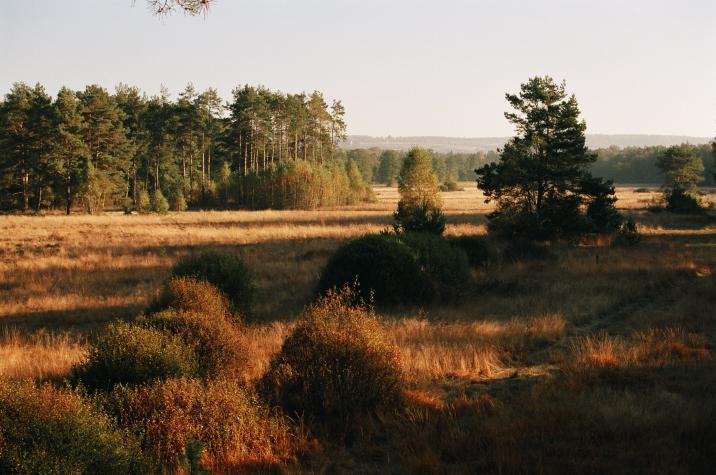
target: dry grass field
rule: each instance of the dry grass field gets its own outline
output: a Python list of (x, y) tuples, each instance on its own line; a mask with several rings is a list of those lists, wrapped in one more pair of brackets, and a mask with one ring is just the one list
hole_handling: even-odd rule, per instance
[[(660, 440), (643, 441), (645, 431), (660, 435), (676, 430), (674, 437), (703, 437), (677, 449), (689, 456), (691, 448), (713, 441), (713, 423), (702, 419), (714, 414), (712, 349), (716, 340), (716, 221), (712, 218), (679, 217), (645, 210), (657, 192), (636, 193), (633, 188), (618, 188), (618, 206), (635, 219), (644, 238), (636, 247), (615, 247), (602, 243), (554, 249), (550, 258), (515, 262), (504, 260), (475, 271), (476, 283), (467, 299), (459, 305), (381, 312), (386, 328), (400, 350), (402, 364), (410, 382), (415, 411), (395, 429), (393, 438), (342, 453), (338, 461), (316, 460), (314, 470), (371, 471), (375, 466), (390, 467), (385, 457), (409, 461), (412, 470), (467, 472), (467, 466), (446, 464), (452, 450), (490, 451), (490, 463), (509, 473), (531, 465), (533, 472), (549, 472), (555, 467), (550, 457), (564, 448), (553, 446), (546, 454), (530, 449), (530, 439), (551, 440), (558, 425), (560, 437), (573, 438), (576, 452), (569, 468), (597, 473), (615, 468), (623, 456), (600, 451), (600, 428), (623, 431), (624, 439), (616, 442), (656, 451), (642, 466), (670, 472)], [(367, 206), (314, 211), (192, 212), (163, 215), (46, 216), (42, 217), (0, 216), (0, 377), (50, 379), (63, 377), (73, 363), (82, 359), (87, 343), (108, 320), (134, 317), (155, 298), (175, 260), (196, 250), (212, 248), (240, 255), (252, 270), (258, 288), (256, 322), (248, 326), (245, 337), (251, 359), (245, 378), (253, 380), (263, 373), (272, 354), (277, 351), (303, 306), (311, 300), (320, 270), (342, 240), (388, 227), (398, 196), (395, 188), (376, 187), (377, 202)], [(485, 234), (485, 215), (490, 209), (472, 183), (465, 183), (465, 191), (443, 194), (449, 235)], [(469, 408), (474, 417), (486, 417), (480, 437), (461, 425)], [(580, 465), (601, 456), (615, 465)], [(410, 443), (403, 440), (410, 428), (420, 434)], [(699, 472), (703, 460), (696, 456), (692, 469)], [(440, 409), (440, 418), (429, 415)]]

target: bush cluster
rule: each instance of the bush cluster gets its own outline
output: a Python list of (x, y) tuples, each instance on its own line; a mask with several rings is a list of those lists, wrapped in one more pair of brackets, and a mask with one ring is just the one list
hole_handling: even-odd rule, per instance
[(231, 302), (234, 311), (239, 311), (244, 318), (250, 317), (254, 294), (254, 287), (249, 270), (242, 260), (237, 256), (211, 251), (205, 251), (199, 254), (189, 256), (177, 262), (173, 268), (172, 274), (177, 277), (192, 277), (198, 280), (203, 280), (217, 287)]
[(306, 308), (301, 321), (291, 335), (285, 340), (281, 350), (271, 362), (270, 367), (263, 379), (262, 386), (266, 399), (271, 403), (279, 405), (290, 414), (300, 414), (322, 423), (343, 423), (355, 417), (398, 406), (402, 399), (403, 379), (396, 348), (389, 342), (379, 321), (370, 307), (356, 302), (360, 300), (355, 291), (347, 287), (340, 292), (330, 291), (316, 303)]
[(152, 310), (156, 311), (170, 308), (180, 311), (194, 313), (202, 313), (214, 316), (221, 319), (228, 318), (240, 323), (240, 315), (233, 315), (231, 311), (231, 304), (224, 294), (214, 285), (204, 280), (200, 280), (192, 276), (174, 277), (170, 279), (158, 301), (153, 305)]
[(351, 163), (334, 160), (319, 164), (301, 160), (285, 161), (270, 166), (258, 173), (252, 172), (244, 176), (238, 176), (235, 187), (238, 204), (254, 209), (314, 209), (319, 207), (351, 204), (362, 201), (369, 201), (373, 199), (372, 191), (360, 174), (352, 170)]
[(340, 247), (329, 260), (322, 273), (319, 284), (319, 293), (334, 288), (340, 288), (357, 280), (360, 285), (360, 291), (364, 299), (374, 298), (375, 302), (381, 304), (403, 304), (426, 303), (454, 298), (463, 290), (470, 280), (468, 259), (464, 251), (450, 245), (444, 238), (427, 233), (407, 233), (399, 235), (385, 233), (377, 235), (367, 235), (353, 240)]
[(146, 328), (159, 330), (168, 335), (179, 338), (184, 344), (191, 349), (196, 360), (198, 374), (207, 378), (222, 376), (236, 375), (243, 367), (247, 359), (243, 348), (238, 329), (222, 314), (214, 314), (197, 311), (180, 310), (169, 308), (169, 309), (154, 313), (140, 319), (140, 323)]
[(85, 361), (72, 369), (71, 380), (77, 383), (81, 383), (90, 390), (107, 390), (120, 383), (129, 384), (137, 384), (155, 379), (164, 379), (174, 377), (190, 377), (198, 375), (198, 368), (196, 354), (180, 337), (154, 329), (135, 324), (120, 322), (110, 324), (105, 332), (92, 346)]
[(41, 473), (45, 474), (120, 473), (151, 473), (153, 467), (143, 457), (138, 444), (117, 427), (111, 418), (77, 392), (65, 389), (58, 389), (50, 385), (37, 386), (31, 382), (18, 382), (0, 381), (0, 473), (19, 474)]
[(217, 468), (230, 469), (232, 461), (250, 459), (254, 461), (284, 459), (290, 458), (290, 432), (284, 419), (272, 416), (250, 391), (232, 380), (218, 380), (205, 383), (196, 380), (177, 379), (165, 381), (157, 381), (136, 387), (118, 386), (103, 399), (107, 411), (116, 418), (120, 425), (138, 438), (143, 451), (150, 457), (161, 462), (163, 467), (177, 471), (185, 458), (193, 452), (203, 452), (209, 457), (200, 457)]
[(664, 196), (667, 210), (673, 213), (682, 214), (701, 214), (705, 211), (701, 204), (700, 199), (692, 194), (680, 189), (673, 189), (666, 192)]

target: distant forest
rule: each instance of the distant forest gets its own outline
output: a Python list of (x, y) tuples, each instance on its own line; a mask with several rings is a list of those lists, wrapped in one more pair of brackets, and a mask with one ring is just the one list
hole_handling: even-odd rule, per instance
[[(594, 150), (598, 158), (591, 168), (591, 172), (596, 176), (612, 180), (616, 183), (658, 185), (663, 184), (663, 178), (656, 165), (657, 158), (668, 148), (663, 146), (621, 148), (616, 146)], [(399, 164), (405, 152), (393, 150), (384, 150), (377, 148), (348, 150), (346, 156), (355, 161), (365, 180), (385, 184), (394, 183), (400, 168)], [(491, 162), (498, 161), (498, 151), (478, 152), (471, 153), (433, 153), (433, 166), (441, 182), (456, 181), (474, 181), (476, 168)], [(696, 154), (701, 156), (706, 170), (703, 186), (716, 186), (714, 178), (716, 167), (711, 145), (693, 145)]]
[[(341, 149), (346, 143), (345, 111), (339, 100), (327, 101), (321, 92), (289, 94), (246, 85), (234, 88), (230, 102), (223, 101), (214, 88), (199, 92), (190, 84), (173, 100), (166, 89), (151, 97), (134, 87), (120, 84), (113, 93), (95, 84), (78, 91), (62, 88), (53, 99), (40, 84), (32, 86), (17, 82), (0, 102), (0, 210), (28, 212), (63, 208), (67, 213), (79, 208), (94, 214), (108, 207), (137, 211), (182, 210), (188, 208), (306, 208), (349, 204), (371, 199), (368, 183), (394, 184), (406, 152), (377, 148)], [(619, 148), (614, 146), (597, 150), (598, 158), (591, 171), (596, 175), (622, 183), (660, 184), (662, 180), (654, 163), (665, 147)], [(433, 166), (441, 183), (476, 180), (475, 169), (499, 159), (497, 150), (468, 153), (433, 152)], [(702, 157), (707, 174), (703, 185), (714, 185), (713, 160), (710, 145), (695, 145), (695, 150)]]

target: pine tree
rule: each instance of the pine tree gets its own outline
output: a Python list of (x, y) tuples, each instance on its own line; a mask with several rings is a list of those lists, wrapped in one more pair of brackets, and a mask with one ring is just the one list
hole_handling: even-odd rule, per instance
[(52, 159), (51, 166), (58, 188), (64, 192), (65, 212), (69, 215), (76, 198), (85, 186), (88, 178), (88, 165), (90, 158), (90, 151), (82, 139), (84, 125), (80, 109), (80, 105), (75, 93), (64, 87), (59, 90), (54, 106), (55, 118), (55, 134), (52, 146)]
[(608, 207), (613, 205), (607, 202), (614, 196), (614, 190), (610, 183), (592, 177), (586, 169), (597, 159), (585, 146), (586, 123), (579, 117), (580, 113), (575, 95), (567, 96), (564, 83), (558, 85), (551, 77), (533, 77), (521, 87), (520, 94), (507, 94), (506, 99), (515, 111), (505, 113), (505, 117), (515, 126), (517, 135), (509, 141), (501, 152), (499, 162), (486, 165), (476, 170), (478, 187), (482, 190), (488, 202), (494, 200), (498, 202), (498, 209), (489, 216), (491, 230), (510, 238), (547, 239), (572, 236), (593, 230), (595, 225), (581, 209), (595, 200)]

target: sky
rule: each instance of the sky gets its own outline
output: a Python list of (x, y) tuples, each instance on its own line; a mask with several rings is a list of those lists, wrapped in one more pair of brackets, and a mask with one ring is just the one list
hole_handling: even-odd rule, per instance
[(0, 94), (6, 94), (13, 82), (42, 83), (52, 95), (63, 85), (76, 89), (95, 83), (112, 90), (120, 82), (140, 87), (149, 94), (157, 94), (162, 84), (175, 94), (191, 82), (199, 89), (215, 87), (226, 100), (234, 87), (241, 84), (260, 85), (290, 93), (317, 90), (344, 103), (349, 133), (365, 135), (486, 137), (512, 135), (513, 129), (503, 116), (508, 107), (503, 95), (516, 91), (530, 76), (547, 75), (566, 82), (568, 91), (577, 96), (589, 133), (658, 134), (713, 136), (716, 132), (716, 0), (216, 0), (207, 16), (192, 17), (177, 13), (161, 19), (151, 14), (143, 0), (0, 0)]

